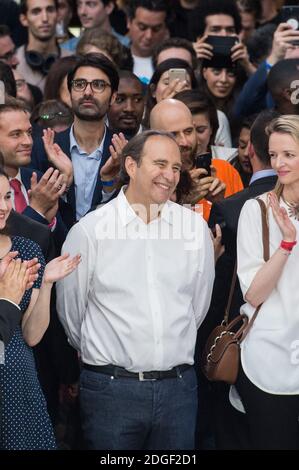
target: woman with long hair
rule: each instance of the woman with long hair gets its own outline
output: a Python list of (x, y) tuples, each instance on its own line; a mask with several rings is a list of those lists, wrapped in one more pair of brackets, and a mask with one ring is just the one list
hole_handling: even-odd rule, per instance
[(274, 191), (261, 196), (267, 207), (267, 220), (269, 231), (269, 244), (270, 254), (268, 262), (264, 261), (263, 252), (262, 227), (260, 207), (254, 199), (247, 201), (242, 210), (239, 221), (238, 236), (238, 275), (246, 304), (242, 307), (242, 311), (251, 319), (256, 308), (261, 305), (256, 320), (241, 345), (241, 367), (236, 386), (247, 415), (252, 449), (299, 449), (299, 384), (298, 361), (299, 301), (298, 277), (299, 249), (297, 244), (299, 225), (299, 117), (294, 115), (285, 115), (272, 121), (266, 130), (269, 137), (269, 152), (272, 168), (277, 171), (278, 182)]

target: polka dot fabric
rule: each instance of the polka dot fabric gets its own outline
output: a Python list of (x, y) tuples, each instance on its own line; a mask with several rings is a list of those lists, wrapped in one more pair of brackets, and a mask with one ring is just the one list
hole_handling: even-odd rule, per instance
[[(21, 327), (19, 326), (5, 350), (5, 364), (0, 366), (0, 381), (2, 406), (1, 415), (1, 449), (18, 450), (46, 450), (55, 449), (56, 445), (51, 423), (47, 411), (46, 402), (41, 389), (37, 375), (33, 353), (32, 349), (26, 344), (23, 338)], [(12, 237), (12, 251), (19, 251), (18, 257), (25, 261), (37, 257), (41, 265), (38, 278), (33, 287), (40, 288), (45, 265), (45, 261), (40, 248), (37, 244), (28, 239), (20, 237)], [(22, 312), (26, 311), (30, 302), (32, 290), (27, 290), (24, 295), (20, 304)]]

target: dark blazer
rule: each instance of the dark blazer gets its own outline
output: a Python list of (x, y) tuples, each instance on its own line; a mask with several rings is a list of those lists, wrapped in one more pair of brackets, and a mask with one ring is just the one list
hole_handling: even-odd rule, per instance
[[(42, 139), (40, 135), (35, 136), (31, 157), (31, 162), (30, 167), (38, 170), (43, 173), (51, 166), (47, 158)], [(112, 133), (107, 127), (106, 129), (106, 134), (103, 147), (103, 157), (99, 169), (97, 183), (95, 188), (91, 205), (91, 208), (96, 206), (101, 203), (102, 197), (102, 184), (100, 176), (100, 171), (102, 167), (106, 162), (110, 156), (109, 146), (111, 145)], [(75, 188), (74, 181), (67, 194), (67, 204), (61, 205), (60, 210), (63, 220), (69, 229), (76, 221), (76, 209)], [(70, 128), (66, 129), (66, 130), (55, 135), (55, 142), (59, 144), (64, 153), (71, 159), (70, 148)]]
[[(55, 244), (56, 250), (60, 255), (61, 248), (65, 240), (68, 230), (61, 217), (60, 212), (60, 206), (56, 216), (57, 222), (55, 229), (53, 232), (53, 237)], [(27, 206), (22, 214), (37, 222), (44, 225), (46, 227), (48, 227), (48, 221), (42, 216), (29, 206)], [(31, 168), (25, 168), (21, 167), (20, 169), (21, 179), (27, 191), (31, 186), (31, 178), (33, 171)], [(36, 173), (39, 180), (42, 175), (41, 171)]]
[(41, 248), (46, 261), (47, 262), (55, 257), (55, 251), (52, 239), (50, 230), (47, 225), (42, 224), (23, 214), (20, 214), (13, 210), (12, 210), (10, 214), (7, 222), (10, 234), (13, 236), (19, 236), (30, 239), (37, 243)]
[[(218, 203), (213, 204), (210, 215), (209, 222), (209, 227), (214, 227), (216, 223), (224, 222), (225, 226), (222, 230), (222, 240), (225, 247), (225, 252), (218, 260), (216, 266), (215, 278), (211, 302), (209, 310), (205, 320), (202, 325), (201, 332), (205, 337), (216, 325), (222, 321), (229, 294), (234, 266), (236, 261), (236, 252), (237, 232), (238, 222), (241, 210), (246, 201), (273, 189), (276, 183), (277, 176), (269, 176), (257, 180), (248, 187), (241, 191), (225, 199)], [(230, 319), (238, 315), (240, 307), (244, 302), (243, 297), (238, 280), (237, 280), (230, 312)]]
[(5, 346), (7, 345), (13, 335), (14, 331), (18, 325), (21, 319), (21, 310), (16, 307), (15, 305), (8, 301), (0, 298), (0, 340), (3, 341)]

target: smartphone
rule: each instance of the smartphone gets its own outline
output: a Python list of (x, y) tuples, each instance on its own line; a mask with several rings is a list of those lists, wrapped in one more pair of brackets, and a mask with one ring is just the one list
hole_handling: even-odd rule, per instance
[(195, 161), (195, 167), (198, 168), (204, 168), (207, 172), (208, 173), (207, 176), (211, 176), (211, 172), (212, 156), (210, 152), (209, 152), (196, 156)]
[(239, 43), (239, 40), (237, 36), (219, 36), (209, 35), (206, 39), (206, 43), (213, 46), (213, 56), (210, 60), (206, 59), (203, 60), (203, 67), (229, 68), (233, 68), (234, 64), (231, 59), (231, 50), (234, 45)]
[[(281, 12), (281, 21), (287, 23), (292, 26), (293, 30), (299, 31), (299, 6), (285, 5), (287, 6), (282, 7)], [(299, 44), (299, 40), (295, 40), (291, 42), (293, 43), (291, 44), (298, 46)]]
[(177, 68), (173, 68), (169, 69), (169, 83), (172, 83), (174, 80), (179, 79), (180, 82), (185, 81), (187, 81), (187, 73), (185, 69)]

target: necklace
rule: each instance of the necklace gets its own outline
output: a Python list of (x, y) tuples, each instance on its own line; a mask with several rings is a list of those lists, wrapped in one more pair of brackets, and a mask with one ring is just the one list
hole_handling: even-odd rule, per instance
[(289, 202), (285, 200), (283, 196), (282, 197), (283, 201), (284, 201), (288, 208), (288, 213), (290, 217), (294, 217), (295, 219), (299, 221), (299, 203)]

